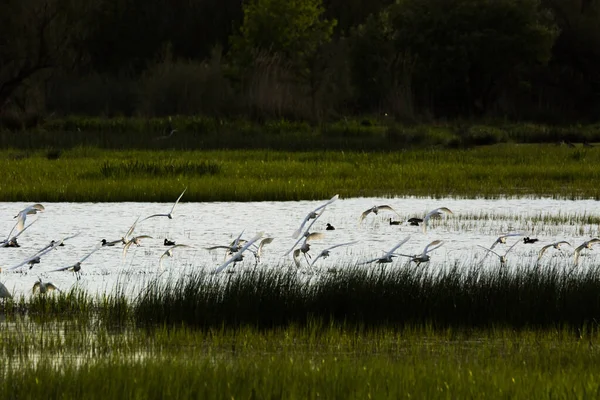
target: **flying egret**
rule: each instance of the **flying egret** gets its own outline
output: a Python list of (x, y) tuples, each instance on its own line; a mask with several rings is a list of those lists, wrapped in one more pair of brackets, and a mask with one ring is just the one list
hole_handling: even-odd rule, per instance
[(263, 232), (261, 232), (247, 242), (228, 260), (211, 273), (216, 274), (224, 270), (229, 264), (233, 263), (234, 265), (238, 262), (242, 261), (243, 257), (243, 252), (247, 250), (253, 243), (261, 239), (263, 235)]
[(562, 244), (565, 244), (571, 246), (570, 242), (564, 241), (561, 241), (543, 246), (540, 250), (538, 254), (538, 258), (536, 262), (539, 262), (542, 256), (546, 251), (548, 248), (552, 247), (558, 250), (560, 250)]
[(27, 207), (19, 212), (14, 218), (17, 218), (17, 222), (9, 234), (9, 236), (16, 227), (18, 232), (23, 230), (27, 215), (32, 215), (45, 210), (44, 205), (37, 203)]
[(393, 261), (393, 257), (397, 257), (399, 255), (395, 254), (395, 252), (398, 248), (407, 242), (410, 238), (410, 236), (407, 236), (407, 237), (397, 244), (394, 247), (381, 257), (360, 263), (358, 265), (366, 264), (374, 262), (376, 262), (380, 264), (383, 263), (390, 263)]
[(82, 263), (98, 250), (102, 248), (102, 246), (98, 245), (89, 253), (77, 262), (75, 264), (64, 267), (50, 271), (51, 272), (55, 272), (68, 270), (74, 272), (75, 275), (77, 280), (81, 279), (80, 278), (81, 273), (80, 272)]
[(27, 259), (16, 265), (12, 267), (8, 268), (8, 270), (13, 270), (22, 266), (28, 264), (30, 270), (35, 264), (39, 264), (41, 261), (41, 257), (60, 246), (60, 245), (65, 239), (57, 241), (52, 240), (50, 244), (46, 246), (41, 250), (37, 252), (32, 256), (28, 257)]
[(36, 282), (35, 282), (33, 286), (32, 291), (34, 293), (38, 290), (40, 294), (44, 294), (50, 291), (56, 290), (60, 291), (57, 287), (50, 282), (43, 282), (41, 278), (38, 278), (40, 279)]
[(174, 245), (165, 251), (161, 256), (159, 260), (159, 267), (162, 271), (163, 267), (163, 258), (166, 257), (172, 257), (173, 255), (173, 251), (175, 248), (186, 247), (190, 247), (189, 245), (181, 244), (178, 244)]
[(142, 222), (148, 219), (155, 217), (165, 216), (172, 220), (173, 216), (173, 213), (175, 208), (187, 189), (187, 187), (186, 187), (177, 199), (173, 206), (172, 207), (169, 213), (165, 214), (154, 214), (147, 217), (141, 220), (140, 222)]
[(237, 238), (232, 241), (229, 245), (220, 245), (208, 247), (205, 249), (210, 251), (218, 249), (226, 249), (227, 251), (224, 258), (225, 260), (227, 256), (235, 253), (240, 250), (242, 246), (247, 242), (241, 238), (245, 230), (243, 230)]
[[(329, 200), (320, 206), (308, 213), (306, 217), (303, 220), (299, 228), (293, 233), (292, 238), (297, 239), (301, 232), (305, 224), (311, 219), (317, 219), (324, 211), (327, 206), (335, 201), (339, 198), (338, 193)], [(322, 213), (318, 213), (319, 210), (324, 210), (320, 212)]]
[(506, 242), (507, 238), (517, 236), (523, 236), (523, 233), (509, 233), (511, 234), (506, 234), (499, 236), (489, 249), (494, 249), (495, 246), (499, 244), (506, 244)]
[(509, 252), (516, 246), (516, 244), (520, 243), (520, 241), (518, 241), (511, 245), (510, 247), (505, 253), (504, 255), (501, 255), (497, 253), (493, 250), (487, 248), (483, 246), (477, 245), (480, 247), (486, 250), (487, 251), (486, 256), (490, 252), (494, 254), (499, 257), (499, 258), (501, 265), (502, 266), (506, 264), (506, 257)]
[(577, 266), (580, 254), (581, 251), (585, 249), (592, 249), (592, 244), (600, 242), (600, 239), (596, 238), (593, 238), (593, 239), (586, 241), (575, 249), (574, 254), (574, 266)]
[(126, 256), (128, 250), (132, 244), (134, 244), (138, 246), (138, 247), (141, 246), (141, 240), (144, 239), (152, 239), (152, 237), (147, 235), (142, 235), (134, 237), (128, 241), (127, 242), (123, 248), (122, 257), (125, 260)]
[(314, 259), (310, 265), (311, 269), (313, 267), (316, 262), (319, 258), (326, 258), (330, 255), (330, 251), (334, 249), (339, 247), (351, 245), (356, 243), (359, 241), (351, 241), (353, 242), (349, 242), (335, 245), (325, 249), (320, 252)]
[(380, 206), (374, 206), (367, 210), (362, 213), (360, 217), (359, 222), (360, 224), (370, 213), (374, 213), (376, 215), (382, 210), (387, 210), (392, 212), (399, 216), (400, 216), (391, 206), (387, 205), (382, 205)]
[(441, 207), (433, 210), (427, 213), (423, 219), (423, 232), (425, 233), (427, 229), (427, 225), (429, 220), (433, 217), (433, 218), (441, 216), (443, 212), (445, 212), (449, 214), (453, 214), (453, 213), (449, 208), (445, 207)]
[(435, 250), (443, 245), (445, 243), (441, 240), (436, 240), (431, 242), (424, 248), (423, 252), (419, 255), (413, 255), (397, 254), (403, 256), (408, 257), (419, 266), (422, 263), (429, 262), (430, 258), (429, 253)]
[(274, 239), (275, 238), (269, 237), (262, 239), (256, 249), (253, 253), (255, 257), (256, 265), (260, 262), (263, 247), (266, 245), (271, 243)]
[(295, 251), (299, 250), (303, 253), (306, 259), (306, 254), (310, 249), (309, 241), (321, 239), (325, 236), (323, 232), (313, 232), (311, 233), (307, 230), (297, 241), (292, 247), (292, 248), (283, 255), (286, 256), (293, 251), (296, 246), (302, 241), (303, 241), (302, 245), (297, 249)]

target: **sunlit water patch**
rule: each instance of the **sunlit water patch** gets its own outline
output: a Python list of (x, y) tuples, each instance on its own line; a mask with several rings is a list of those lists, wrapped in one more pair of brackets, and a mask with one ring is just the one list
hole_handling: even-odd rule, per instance
[[(91, 293), (113, 293), (116, 289), (132, 295), (159, 274), (163, 280), (176, 279), (184, 274), (201, 270), (214, 270), (226, 260), (225, 250), (208, 251), (206, 247), (229, 244), (243, 232), (242, 237), (248, 240), (259, 232), (275, 240), (264, 247), (258, 268), (297, 268), (291, 254), (285, 256), (296, 241), (291, 237), (309, 211), (318, 207), (323, 201), (224, 203), (185, 203), (185, 196), (174, 212), (174, 218), (157, 217), (138, 223), (133, 235), (147, 235), (153, 238), (142, 239), (140, 247), (132, 246), (124, 259), (122, 245), (102, 248), (83, 262), (80, 281), (70, 272), (50, 272), (56, 269), (74, 264), (92, 251), (104, 238), (110, 241), (121, 238), (137, 218), (170, 211), (172, 204), (162, 203), (44, 203), (45, 212), (28, 216), (27, 223), (40, 219), (19, 237), (20, 248), (0, 248), (0, 281), (15, 295), (29, 295), (35, 281), (39, 278), (53, 283), (63, 291), (77, 285)], [(406, 237), (411, 237), (396, 253), (412, 255), (421, 253), (426, 245), (434, 240), (444, 240), (444, 245), (430, 254), (431, 261), (418, 267), (439, 270), (455, 266), (495, 268), (499, 266), (499, 258), (478, 246), (490, 247), (500, 235), (515, 232), (540, 240), (533, 244), (524, 244), (521, 237), (509, 237), (506, 244), (499, 244), (493, 250), (502, 256), (514, 242), (519, 242), (507, 256), (507, 269), (536, 264), (539, 251), (545, 245), (564, 240), (574, 246), (564, 246), (561, 251), (549, 248), (543, 256), (541, 265), (556, 265), (573, 268), (573, 251), (576, 246), (599, 235), (600, 210), (598, 202), (593, 200), (514, 199), (492, 200), (431, 199), (415, 198), (353, 198), (340, 199), (328, 206), (311, 230), (325, 233), (323, 239), (312, 241), (308, 259), (310, 263), (322, 250), (340, 243), (359, 241), (355, 244), (334, 249), (329, 257), (318, 259), (313, 270), (317, 273), (378, 258)], [(30, 270), (27, 265), (14, 270), (9, 269), (30, 257), (51, 241), (79, 234), (43, 257), (42, 261)], [(31, 204), (23, 203), (0, 203), (0, 230), (5, 237), (14, 225), (16, 212)], [(428, 211), (443, 206), (450, 208), (454, 213), (431, 221), (426, 233), (420, 226), (411, 226), (406, 222), (409, 217), (423, 217)], [(600, 258), (593, 246), (591, 250), (582, 251), (577, 268), (587, 268)], [(175, 248), (172, 257), (163, 257), (163, 269), (159, 269), (159, 260), (168, 247), (162, 244), (165, 238), (191, 247)], [(392, 206), (398, 212), (381, 211), (378, 215), (370, 214), (359, 224), (360, 214), (375, 205)], [(254, 268), (255, 258), (250, 253), (232, 270), (249, 271)], [(409, 258), (398, 256), (386, 269), (409, 262)], [(305, 258), (301, 256), (299, 273), (311, 272)], [(325, 230), (327, 222), (334, 226), (335, 230)], [(365, 268), (378, 268), (377, 264), (365, 264)], [(390, 225), (390, 220), (401, 221), (401, 225)]]

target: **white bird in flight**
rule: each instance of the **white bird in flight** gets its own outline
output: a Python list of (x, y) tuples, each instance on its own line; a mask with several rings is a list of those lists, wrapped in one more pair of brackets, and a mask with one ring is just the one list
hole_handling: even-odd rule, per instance
[(44, 294), (50, 291), (56, 290), (60, 291), (55, 285), (50, 282), (43, 282), (41, 278), (38, 278), (40, 279), (36, 282), (35, 282), (33, 286), (32, 291), (34, 293), (37, 291), (35, 290), (39, 291), (40, 294)]
[(211, 273), (216, 274), (224, 270), (229, 264), (233, 263), (234, 265), (238, 262), (242, 261), (243, 257), (243, 252), (247, 250), (253, 243), (261, 239), (263, 235), (263, 232), (261, 232), (247, 242), (228, 260)]
[(10, 233), (8, 237), (0, 242), (0, 247), (20, 247), (17, 242), (16, 239), (32, 225), (36, 222), (37, 222), (37, 219), (25, 226), (24, 229), (19, 232), (15, 235), (11, 237), (10, 234), (12, 234), (12, 229)]
[(313, 267), (316, 262), (319, 258), (326, 258), (330, 255), (330, 251), (334, 249), (339, 247), (351, 245), (356, 243), (359, 241), (351, 241), (353, 242), (349, 242), (335, 245), (325, 249), (320, 252), (314, 259), (310, 265), (311, 269)]
[(543, 246), (540, 250), (538, 254), (538, 258), (536, 262), (539, 262), (541, 258), (548, 248), (552, 247), (558, 250), (560, 250), (562, 244), (565, 244), (571, 246), (570, 242), (564, 241), (560, 241), (554, 243)]
[(358, 265), (366, 264), (374, 262), (380, 263), (390, 263), (393, 261), (393, 257), (397, 257), (399, 255), (394, 253), (398, 248), (407, 242), (410, 238), (410, 236), (407, 236), (407, 237), (397, 244), (385, 254), (381, 257), (376, 258), (371, 260), (360, 263)]
[(450, 214), (454, 214), (453, 213), (449, 208), (445, 207), (441, 207), (433, 210), (427, 213), (423, 219), (423, 223), (422, 225), (424, 234), (426, 232), (428, 223), (431, 218), (434, 217), (439, 217), (441, 216), (443, 212)]
[(49, 245), (46, 246), (42, 249), (37, 252), (36, 253), (20, 263), (12, 267), (8, 268), (8, 270), (13, 270), (18, 268), (24, 265), (28, 264), (30, 269), (36, 264), (39, 264), (41, 261), (41, 257), (60, 246), (66, 238), (61, 240), (57, 241), (52, 240)]
[(500, 262), (502, 266), (506, 264), (506, 257), (511, 250), (519, 243), (520, 243), (520, 239), (519, 241), (517, 241), (512, 245), (510, 247), (505, 253), (504, 255), (501, 255), (497, 253), (493, 250), (487, 248), (483, 246), (478, 245), (478, 247), (480, 247), (486, 250), (487, 251), (486, 256), (490, 252), (494, 254), (499, 257)]
[(499, 236), (489, 249), (494, 249), (495, 246), (499, 244), (506, 244), (506, 239), (510, 237), (518, 236), (522, 236), (525, 234), (521, 233), (509, 233), (511, 234), (507, 234)]
[[(325, 211), (324, 209), (330, 204), (337, 200), (339, 197), (338, 193), (325, 203), (308, 213), (306, 217), (303, 220), (299, 228), (293, 233), (292, 238), (297, 239), (301, 232), (305, 224), (311, 219), (316, 219)], [(319, 213), (318, 212), (319, 210), (324, 210)]]
[(8, 289), (7, 289), (5, 285), (0, 282), (0, 298), (10, 299), (12, 296)]
[(419, 255), (415, 255), (411, 256), (412, 255), (398, 254), (402, 256), (408, 257), (419, 266), (422, 263), (429, 262), (430, 258), (429, 253), (435, 250), (443, 245), (445, 243), (441, 240), (436, 240), (431, 242), (424, 248), (423, 252)]
[(80, 278), (81, 273), (80, 272), (82, 263), (86, 260), (93, 254), (97, 251), (102, 248), (102, 245), (97, 245), (93, 250), (77, 262), (75, 264), (64, 267), (50, 271), (51, 272), (55, 272), (68, 270), (74, 272), (75, 275), (78, 281)]
[(152, 239), (152, 237), (147, 235), (141, 235), (132, 238), (124, 245), (122, 253), (122, 258), (125, 259), (126, 257), (127, 252), (131, 245), (134, 244), (138, 246), (138, 247), (141, 246), (141, 240), (144, 239)]
[(271, 243), (274, 239), (275, 238), (269, 237), (262, 239), (257, 247), (253, 252), (253, 253), (255, 257), (256, 265), (260, 262), (261, 257), (262, 253), (262, 248), (266, 245)]
[(394, 213), (399, 216), (400, 216), (391, 206), (387, 205), (381, 205), (379, 206), (374, 206), (367, 210), (362, 213), (360, 217), (359, 222), (360, 224), (370, 213), (374, 213), (376, 215), (380, 212), (378, 211), (385, 210), (390, 211)]
[(155, 217), (165, 216), (172, 220), (173, 216), (173, 213), (175, 208), (187, 189), (187, 187), (186, 187), (177, 199), (173, 206), (172, 207), (169, 213), (165, 214), (154, 214), (147, 217), (143, 219), (139, 222), (142, 222), (148, 219)]
[(159, 267), (162, 271), (163, 267), (163, 258), (166, 257), (172, 257), (173, 255), (173, 251), (175, 248), (186, 247), (190, 247), (189, 245), (181, 244), (178, 244), (174, 245), (165, 251), (161, 256), (159, 260)]
[(23, 230), (27, 215), (32, 215), (45, 210), (45, 207), (41, 204), (37, 203), (27, 207), (19, 212), (14, 218), (17, 218), (17, 222), (9, 234), (9, 237), (15, 228), (17, 229), (17, 232), (21, 232)]
[(592, 244), (600, 242), (600, 239), (596, 238), (593, 238), (593, 239), (586, 241), (575, 249), (574, 254), (574, 266), (577, 266), (580, 254), (581, 251), (585, 249), (592, 249)]

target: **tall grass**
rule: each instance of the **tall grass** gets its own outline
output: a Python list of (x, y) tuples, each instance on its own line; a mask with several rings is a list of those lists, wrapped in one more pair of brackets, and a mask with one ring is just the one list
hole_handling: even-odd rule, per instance
[(575, 157), (572, 149), (545, 145), (510, 145), (506, 144), (466, 150), (417, 150), (383, 153), (318, 151), (314, 152), (236, 151), (111, 151), (86, 147), (63, 151), (57, 156), (55, 152), (10, 150), (0, 151), (0, 167), (4, 173), (0, 184), (0, 201), (171, 201), (184, 185), (188, 187), (186, 201), (248, 201), (314, 199), (330, 198), (333, 193), (339, 193), (341, 197), (380, 196), (486, 197), (519, 196), (525, 195), (561, 198), (600, 198), (600, 172), (595, 166), (600, 163), (600, 152), (592, 148)]

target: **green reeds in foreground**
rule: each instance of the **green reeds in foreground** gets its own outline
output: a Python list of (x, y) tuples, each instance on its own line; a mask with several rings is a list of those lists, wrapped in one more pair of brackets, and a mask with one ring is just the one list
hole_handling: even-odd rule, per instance
[(173, 325), (183, 324), (206, 329), (210, 328), (250, 326), (270, 328), (292, 324), (306, 325), (313, 318), (327, 323), (342, 324), (372, 328), (391, 326), (430, 326), (441, 329), (452, 328), (488, 328), (496, 326), (505, 326), (518, 329), (568, 326), (580, 329), (595, 325), (600, 315), (600, 271), (596, 268), (574, 271), (555, 265), (523, 267), (510, 271), (500, 268), (482, 271), (475, 267), (453, 267), (441, 272), (408, 265), (364, 268), (342, 266), (336, 274), (325, 273), (309, 278), (294, 271), (287, 272), (279, 269), (257, 270), (253, 273), (239, 273), (223, 277), (200, 273), (171, 282), (151, 284), (133, 305), (133, 315), (138, 326)]
[[(502, 329), (479, 332), (432, 331), (427, 329), (413, 328), (366, 331), (316, 325), (303, 328), (291, 327), (263, 332), (251, 329), (236, 330), (190, 331), (183, 328), (146, 330), (112, 334), (105, 330), (69, 330), (65, 325), (54, 331), (38, 327), (32, 330), (25, 322), (26, 327), (11, 327), (0, 332), (0, 392), (4, 398), (25, 399), (54, 398), (69, 399), (143, 398), (148, 399), (179, 398), (235, 399), (292, 398), (394, 399), (403, 398), (442, 399), (455, 398), (506, 398), (527, 399), (596, 398), (600, 393), (600, 354), (594, 350), (600, 342), (597, 331), (582, 337), (568, 330), (514, 332)], [(9, 338), (18, 336), (31, 345), (11, 351)]]
[(63, 151), (57, 159), (41, 151), (26, 152), (18, 150), (0, 150), (0, 170), (4, 171), (0, 184), (0, 201), (159, 201), (172, 202), (184, 187), (188, 187), (184, 201), (242, 201), (326, 199), (337, 193), (342, 197), (386, 196), (404, 196), (495, 197), (525, 195), (575, 199), (600, 197), (600, 147), (585, 149), (533, 144), (527, 145), (505, 144), (464, 150), (452, 149), (405, 150), (394, 152), (344, 152), (340, 151), (282, 152), (264, 150), (222, 151), (112, 151), (95, 148), (79, 148)]

